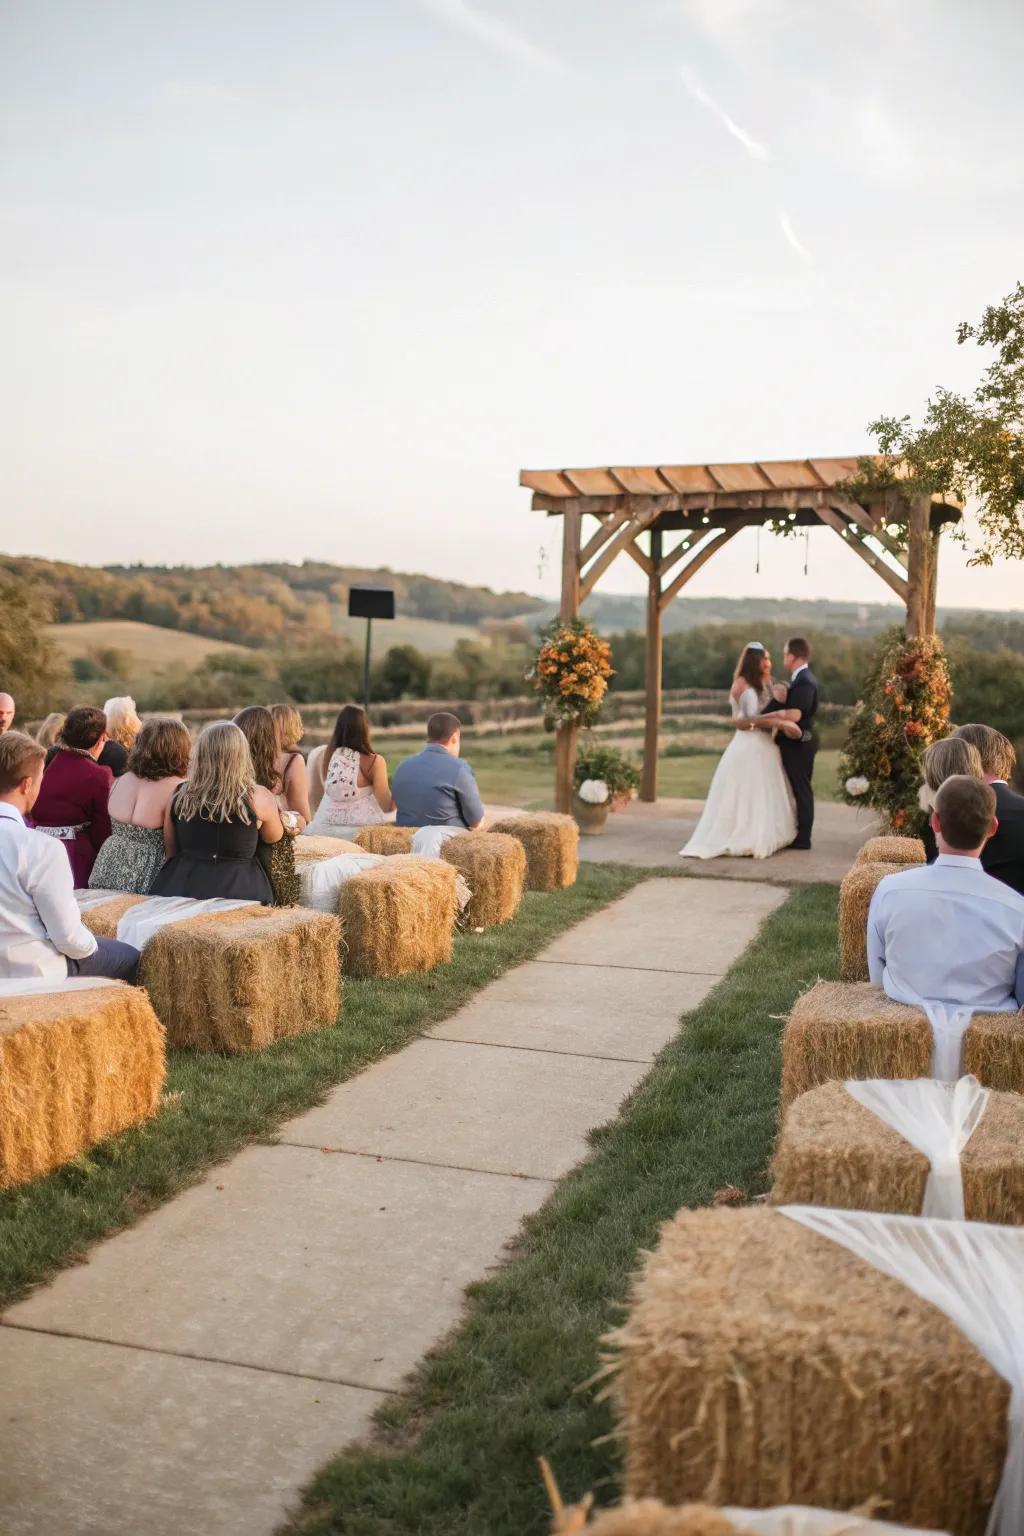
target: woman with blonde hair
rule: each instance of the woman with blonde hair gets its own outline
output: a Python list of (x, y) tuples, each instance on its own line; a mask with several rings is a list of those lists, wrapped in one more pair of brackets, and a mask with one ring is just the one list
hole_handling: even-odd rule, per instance
[(312, 819), (306, 764), (298, 748), (305, 730), (301, 715), (296, 706), (289, 704), (276, 704), (269, 707), (279, 736), (276, 766), (281, 788), (277, 797), (282, 811), (291, 810), (301, 818), (300, 832)]
[(129, 696), (118, 696), (107, 700), (102, 709), (107, 721), (107, 740), (100, 758), (101, 765), (109, 767), (116, 778), (126, 772), (128, 755), (141, 728), (141, 721), (136, 711), (134, 700)]
[(50, 712), (36, 731), (36, 739), (38, 743), (48, 749), (56, 746), (66, 717), (63, 712)]
[(165, 860), (164, 823), (169, 802), (188, 771), (191, 748), (190, 732), (180, 721), (170, 718), (150, 719), (140, 730), (130, 753), (126, 772), (114, 782), (108, 801), (112, 832), (100, 849), (88, 882), (91, 887), (146, 895)]
[(983, 762), (977, 746), (962, 736), (955, 734), (933, 742), (924, 752), (922, 762), (924, 781), (919, 792), (919, 801), (922, 811), (927, 813), (922, 835), (927, 862), (932, 864), (938, 856), (938, 849), (930, 821), (937, 792), (946, 779), (955, 775), (964, 775), (980, 779), (984, 777)]
[(267, 872), (274, 894), (274, 904), (280, 906), (294, 905), (299, 901), (300, 887), (295, 865), (293, 839), (304, 828), (305, 822), (299, 814), (281, 806), (282, 786), (277, 764), (279, 753), (279, 736), (277, 726), (269, 709), (263, 706), (249, 706), (235, 715), (234, 722), (248, 741), (256, 784), (273, 794), (286, 835), (272, 844), (263, 844), (259, 850), (259, 857)]
[(220, 897), (255, 901), (267, 905), (273, 904), (273, 891), (266, 871), (258, 856), (260, 844), (275, 844), (285, 835), (275, 797), (257, 782), (248, 743), (242, 731), (230, 720), (207, 724), (193, 746), (187, 778), (171, 798), (164, 818), (164, 839), (167, 861), (150, 887), (153, 895), (206, 899)]

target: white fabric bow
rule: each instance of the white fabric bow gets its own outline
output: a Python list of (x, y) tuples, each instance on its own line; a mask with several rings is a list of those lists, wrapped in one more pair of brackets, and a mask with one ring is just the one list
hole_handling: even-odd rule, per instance
[(846, 1081), (847, 1092), (892, 1128), (928, 1158), (930, 1166), (920, 1215), (955, 1220), (965, 1219), (961, 1154), (980, 1122), (990, 1095), (970, 1074), (953, 1084), (926, 1079)]

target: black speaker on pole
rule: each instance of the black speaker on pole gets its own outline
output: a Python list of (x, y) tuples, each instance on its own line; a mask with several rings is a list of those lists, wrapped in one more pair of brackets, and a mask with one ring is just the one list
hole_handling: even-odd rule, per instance
[(393, 620), (395, 616), (395, 597), (393, 589), (370, 587), (350, 587), (348, 613), (350, 618), (365, 618), (367, 622), (364, 661), (364, 708), (369, 709), (369, 695), (372, 621), (376, 619)]

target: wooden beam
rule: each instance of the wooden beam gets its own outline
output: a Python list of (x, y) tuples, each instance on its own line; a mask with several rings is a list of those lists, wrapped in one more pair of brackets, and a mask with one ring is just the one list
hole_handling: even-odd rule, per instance
[(904, 548), (887, 531), (882, 525), (881, 514), (876, 515), (862, 506), (851, 498), (834, 495), (829, 502), (835, 510), (854, 521), (896, 558), (903, 570), (906, 571), (906, 558)]
[(821, 520), (836, 531), (847, 545), (887, 583), (903, 602), (907, 601), (908, 582), (893, 570), (881, 558), (858, 539), (847, 536), (849, 532), (849, 523), (828, 505), (818, 510)]
[[(634, 561), (649, 577), (656, 571), (652, 560), (639, 549), (634, 541), (625, 546), (625, 551)], [(656, 538), (660, 539), (660, 534), (651, 533), (652, 541)]]
[(645, 720), (643, 758), (640, 797), (644, 802), (654, 802), (657, 797), (658, 753), (662, 695), (662, 642), (661, 581), (659, 572), (662, 554), (662, 535), (660, 530), (652, 530), (646, 617), (645, 658)]
[(584, 514), (603, 516), (624, 510), (632, 517), (641, 517), (650, 512), (720, 510), (763, 510), (765, 515), (800, 510), (813, 511), (830, 495), (829, 491), (808, 489), (800, 492), (771, 490), (752, 492), (700, 491), (652, 495), (604, 495), (561, 497), (535, 491), (531, 503), (533, 509), (560, 515), (571, 505)]
[(930, 496), (916, 496), (909, 501), (907, 578), (906, 587), (906, 631), (908, 639), (921, 638), (928, 634), (927, 615), (931, 565)]
[(580, 552), (579, 561), (581, 569), (593, 558), (614, 534), (629, 518), (629, 512), (621, 510), (617, 513), (604, 515), (601, 527), (594, 533)]
[(929, 580), (925, 606), (925, 634), (934, 635), (936, 631), (937, 609), (937, 584), (939, 548), (941, 537), (941, 526), (931, 530), (931, 548), (929, 568)]
[(649, 512), (639, 519), (633, 518), (620, 529), (582, 577), (579, 592), (580, 601), (588, 596), (600, 578), (617, 557), (633, 540), (638, 534), (646, 530), (655, 519), (657, 515), (656, 510)]
[[(563, 525), (562, 574), (560, 617), (561, 623), (569, 623), (579, 617), (581, 598), (580, 567), (580, 550), (582, 514), (574, 509), (566, 513)], [(574, 725), (561, 725), (557, 728), (555, 747), (555, 806), (557, 811), (568, 814), (571, 810), (573, 793), (573, 778), (577, 748), (578, 728)]]
[(667, 606), (704, 564), (740, 531), (739, 526), (730, 528), (710, 530), (713, 536), (698, 549), (692, 558), (667, 589), (660, 594), (659, 607), (664, 610)]
[(659, 576), (663, 579), (685, 554), (689, 553), (692, 546), (689, 539), (685, 539), (676, 549), (662, 559), (659, 565)]

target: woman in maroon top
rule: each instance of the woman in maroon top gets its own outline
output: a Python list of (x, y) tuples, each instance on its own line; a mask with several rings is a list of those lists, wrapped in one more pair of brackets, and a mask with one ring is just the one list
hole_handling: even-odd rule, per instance
[(111, 831), (107, 802), (113, 780), (111, 770), (97, 761), (107, 740), (105, 715), (100, 709), (81, 707), (69, 711), (58, 739), (58, 749), (44, 772), (41, 789), (32, 812), (33, 825), (39, 830), (60, 840), (67, 850), (76, 889), (86, 887), (96, 855)]

